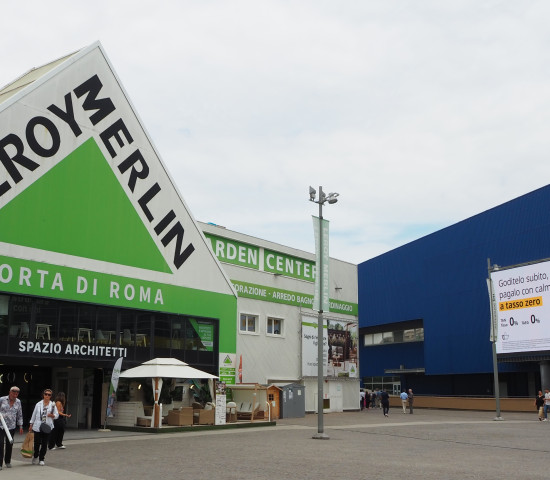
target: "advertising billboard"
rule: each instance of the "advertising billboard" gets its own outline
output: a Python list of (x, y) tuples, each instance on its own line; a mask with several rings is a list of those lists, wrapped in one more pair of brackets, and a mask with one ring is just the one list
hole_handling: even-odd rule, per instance
[(496, 337), (497, 354), (543, 351), (550, 350), (550, 261), (537, 263), (490, 272), (495, 300), (498, 333)]

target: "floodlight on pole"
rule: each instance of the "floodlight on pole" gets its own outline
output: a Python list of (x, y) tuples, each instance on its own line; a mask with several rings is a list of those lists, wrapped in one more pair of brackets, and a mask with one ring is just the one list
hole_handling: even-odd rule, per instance
[(324, 338), (323, 331), (324, 327), (323, 322), (323, 244), (323, 221), (322, 208), (325, 203), (332, 204), (337, 203), (339, 194), (333, 191), (327, 195), (323, 191), (321, 185), (319, 188), (319, 198), (316, 197), (317, 191), (310, 186), (309, 189), (309, 201), (319, 204), (319, 245), (317, 253), (318, 263), (318, 268), (316, 274), (318, 277), (318, 300), (319, 304), (318, 315), (317, 364), (318, 370), (317, 374), (318, 386), (318, 433), (311, 438), (318, 439), (330, 439), (324, 432), (323, 417), (323, 406), (324, 402), (323, 383), (324, 377), (323, 373), (324, 365), (324, 352), (323, 348)]

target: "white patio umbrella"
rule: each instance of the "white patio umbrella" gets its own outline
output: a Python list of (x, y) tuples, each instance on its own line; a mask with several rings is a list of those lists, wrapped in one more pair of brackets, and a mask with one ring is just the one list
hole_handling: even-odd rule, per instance
[(154, 409), (152, 427), (161, 426), (160, 409), (158, 402), (162, 384), (162, 378), (185, 379), (207, 379), (211, 380), (219, 378), (218, 377), (190, 366), (186, 363), (174, 358), (156, 358), (143, 363), (136, 367), (126, 370), (120, 374), (120, 378), (152, 378), (154, 397)]

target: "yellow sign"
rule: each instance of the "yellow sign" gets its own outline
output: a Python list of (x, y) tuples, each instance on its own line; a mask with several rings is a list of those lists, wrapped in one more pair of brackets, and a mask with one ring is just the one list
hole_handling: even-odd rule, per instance
[(514, 310), (516, 309), (527, 308), (542, 306), (543, 305), (543, 301), (541, 296), (535, 297), (524, 299), (511, 301), (499, 302), (499, 311)]

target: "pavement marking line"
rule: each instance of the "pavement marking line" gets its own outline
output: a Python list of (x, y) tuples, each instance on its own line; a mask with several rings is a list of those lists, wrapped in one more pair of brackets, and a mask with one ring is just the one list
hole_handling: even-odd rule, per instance
[[(301, 430), (315, 430), (319, 427), (314, 426), (291, 424), (285, 425), (277, 425), (272, 428), (259, 428), (210, 430), (162, 433), (144, 433), (143, 435), (129, 436), (118, 436), (111, 438), (104, 436), (97, 438), (71, 439), (71, 443), (75, 445), (85, 444), (108, 443), (123, 441), (149, 441), (153, 438), (164, 439), (193, 437), (217, 435), (241, 435), (261, 432)], [(411, 426), (440, 425), (457, 425), (478, 424), (482, 423), (491, 424), (495, 424), (494, 420), (478, 421), (469, 420), (460, 421), (453, 420), (449, 421), (418, 421), (406, 423), (398, 423), (384, 422), (373, 424), (358, 424), (325, 426), (325, 430), (349, 430), (402, 427)], [(524, 424), (533, 422), (518, 420), (506, 421), (506, 423)]]
[[(339, 429), (348, 428), (354, 429), (355, 428), (367, 428), (390, 427), (422, 426), (429, 425), (456, 425), (479, 424), (497, 424), (494, 420), (468, 421), (419, 421), (404, 423), (393, 423), (385, 422), (378, 424), (357, 424), (351, 425), (325, 426), (325, 428)], [(531, 421), (517, 420), (505, 421), (506, 424), (529, 424), (534, 423)], [(499, 425), (503, 425), (503, 423), (498, 423)], [(313, 429), (317, 427), (309, 427)]]

